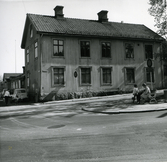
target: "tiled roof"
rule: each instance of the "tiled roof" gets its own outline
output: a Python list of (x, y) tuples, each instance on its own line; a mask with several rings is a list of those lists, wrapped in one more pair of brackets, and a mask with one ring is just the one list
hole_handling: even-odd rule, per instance
[[(36, 29), (38, 31), (36, 32), (47, 33), (61, 34), (72, 35), (93, 36), (98, 37), (103, 37), (124, 38), (130, 38), (141, 39), (158, 40), (162, 40), (163, 38), (145, 26), (144, 25), (136, 24), (119, 23), (115, 22), (100, 22), (96, 20), (72, 19), (74, 18), (61, 18), (57, 19), (53, 16), (49, 16), (32, 14), (27, 14), (28, 19), (29, 19)], [(22, 47), (24, 46), (23, 44)]]

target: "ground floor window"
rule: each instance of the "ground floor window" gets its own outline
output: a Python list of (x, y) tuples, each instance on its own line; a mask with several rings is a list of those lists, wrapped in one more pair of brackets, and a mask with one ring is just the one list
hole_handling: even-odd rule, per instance
[(131, 84), (135, 83), (135, 68), (131, 68), (127, 67), (129, 68), (125, 68), (125, 83), (127, 84)]
[(86, 68), (82, 67), (80, 70), (81, 70), (81, 84), (84, 85), (84, 84), (87, 85), (87, 84), (91, 84), (91, 68), (89, 67), (84, 67)]
[(164, 76), (167, 76), (167, 65), (164, 65)]
[(154, 68), (150, 67), (147, 67), (146, 70), (146, 82), (154, 82)]
[(30, 83), (29, 78), (29, 73), (27, 73), (27, 87), (29, 87), (29, 81)]
[(112, 68), (110, 67), (102, 67), (101, 70), (101, 84), (104, 85), (111, 85), (112, 83)]
[(64, 85), (65, 81), (64, 74), (65, 68), (63, 67), (53, 67), (52, 82), (53, 87), (55, 85)]

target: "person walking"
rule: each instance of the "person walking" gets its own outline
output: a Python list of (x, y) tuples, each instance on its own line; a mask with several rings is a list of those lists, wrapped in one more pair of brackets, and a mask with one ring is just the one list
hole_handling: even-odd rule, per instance
[(4, 94), (5, 100), (5, 104), (8, 105), (8, 101), (9, 101), (10, 94), (8, 90), (6, 90)]

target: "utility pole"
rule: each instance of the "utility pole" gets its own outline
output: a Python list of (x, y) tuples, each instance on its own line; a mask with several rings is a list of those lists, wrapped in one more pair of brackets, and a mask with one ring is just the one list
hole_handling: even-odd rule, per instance
[(16, 60), (16, 39), (15, 41), (15, 73), (17, 73), (17, 72), (16, 63), (17, 65)]

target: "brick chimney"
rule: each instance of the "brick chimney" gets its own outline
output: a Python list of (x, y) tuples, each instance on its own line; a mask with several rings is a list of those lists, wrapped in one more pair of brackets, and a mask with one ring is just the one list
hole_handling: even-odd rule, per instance
[(100, 11), (98, 14), (97, 12), (98, 16), (98, 21), (101, 22), (108, 22), (107, 13), (109, 12), (105, 10)]
[(54, 8), (55, 14), (55, 18), (63, 18), (64, 17), (63, 10), (64, 7), (62, 6), (57, 6)]

